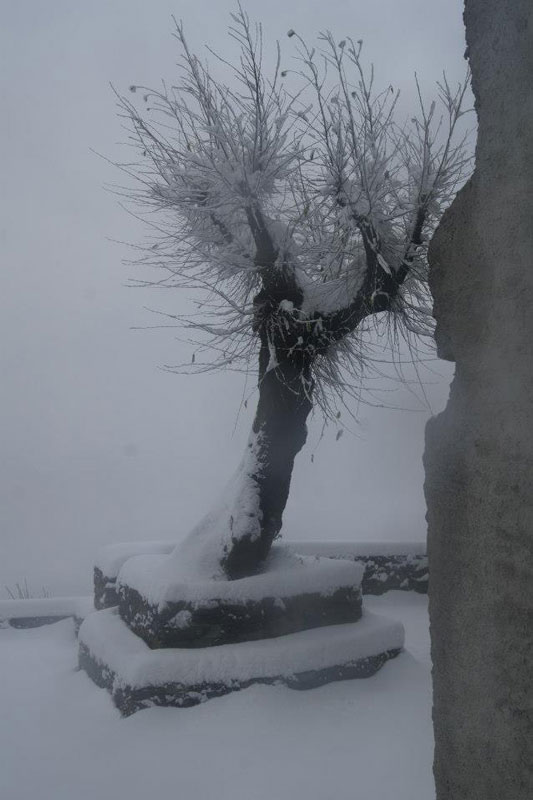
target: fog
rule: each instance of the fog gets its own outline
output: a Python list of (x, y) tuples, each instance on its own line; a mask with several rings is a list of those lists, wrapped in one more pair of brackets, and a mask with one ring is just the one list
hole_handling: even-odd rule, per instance
[[(178, 311), (187, 301), (178, 292), (162, 293), (125, 286), (134, 271), (121, 262), (129, 255), (127, 243), (141, 243), (148, 230), (125, 210), (105, 187), (122, 181), (110, 161), (129, 157), (110, 82), (121, 92), (134, 83), (156, 85), (162, 76), (172, 80), (177, 56), (170, 15), (182, 18), (194, 47), (209, 43), (226, 54), (232, 51), (223, 34), (233, 6), (212, 0), (138, 2), (134, 0), (94, 0), (90, 3), (28, 1), (4, 5), (0, 38), (3, 124), (1, 129), (2, 183), (0, 234), (3, 268), (1, 327), (1, 512), (0, 590), (26, 578), (37, 591), (44, 585), (55, 593), (89, 592), (93, 554), (103, 544), (127, 540), (181, 538), (204, 513), (237, 464), (249, 430), (254, 400), (242, 408), (243, 376), (227, 372), (198, 376), (168, 374), (160, 366), (190, 359), (190, 351), (171, 330), (131, 330), (155, 324), (146, 307)], [(283, 534), (292, 539), (422, 540), (425, 535), (422, 458), (424, 425), (429, 415), (444, 407), (452, 366), (437, 361), (421, 373), (432, 411), (400, 384), (386, 384), (379, 401), (403, 410), (361, 406), (357, 424), (338, 441), (331, 426), (320, 440), (322, 423), (318, 414), (311, 420), (309, 442), (297, 460)], [(278, 37), (289, 60), (291, 47), (285, 32), (291, 27), (311, 39), (321, 28), (363, 39), (367, 57), (376, 63), (377, 77), (402, 89), (402, 109), (415, 103), (413, 76), (416, 69), (426, 92), (445, 68), (451, 81), (461, 80), (465, 70), (462, 4), (459, 0), (376, 0), (371, 4), (340, 0), (249, 2), (242, 3), (251, 16), (263, 20), (267, 51)]]

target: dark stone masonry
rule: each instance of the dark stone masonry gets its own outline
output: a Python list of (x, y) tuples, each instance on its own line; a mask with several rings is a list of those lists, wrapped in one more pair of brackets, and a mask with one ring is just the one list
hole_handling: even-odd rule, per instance
[(113, 670), (93, 657), (88, 648), (81, 643), (79, 653), (79, 665), (99, 687), (107, 689), (111, 693), (114, 704), (124, 716), (129, 716), (139, 710), (155, 706), (168, 706), (182, 708), (194, 706), (213, 698), (244, 689), (256, 684), (267, 685), (284, 685), (297, 690), (308, 690), (336, 681), (371, 677), (381, 668), (386, 661), (399, 655), (401, 650), (397, 648), (372, 656), (324, 669), (310, 670), (293, 674), (276, 676), (271, 678), (258, 677), (243, 681), (234, 680), (230, 683), (212, 683), (192, 684), (170, 683), (159, 686), (149, 685), (137, 688), (122, 684)]
[[(95, 606), (99, 610), (90, 616), (80, 630), (79, 663), (97, 685), (107, 688), (120, 711), (126, 715), (150, 706), (186, 707), (256, 684), (282, 684), (295, 689), (310, 689), (334, 681), (369, 677), (402, 651), (404, 636), (402, 625), (377, 615), (363, 614), (361, 585), (366, 566), (367, 585), (379, 594), (390, 588), (424, 588), (426, 581), (425, 555), (383, 555), (354, 557), (354, 550), (332, 559), (307, 543), (307, 553), (302, 557), (296, 548), (280, 548), (263, 573), (240, 581), (203, 580), (198, 583), (183, 581), (159, 585), (158, 571), (174, 548), (173, 542), (119, 544), (104, 551), (94, 572)], [(157, 586), (156, 596), (165, 600), (150, 600), (141, 587), (153, 585)], [(132, 569), (123, 566), (133, 557)], [(337, 553), (347, 549), (342, 543)]]
[(112, 607), (118, 604), (118, 597), (116, 589), (116, 575), (111, 577), (104, 575), (101, 569), (95, 565), (93, 574), (94, 596), (94, 605), (97, 610)]
[(215, 594), (204, 601), (167, 603), (162, 611), (153, 606), (134, 589), (121, 585), (119, 592), (119, 613), (130, 629), (139, 636), (152, 648), (186, 647), (195, 648), (263, 639), (276, 637), (312, 628), (354, 622), (361, 617), (362, 600), (359, 586), (341, 587), (329, 595), (317, 593), (307, 593), (284, 597), (265, 597), (258, 600), (245, 600), (231, 603), (218, 599)]
[[(428, 593), (428, 560), (426, 553), (420, 553), (420, 546), (415, 553), (372, 554), (370, 545), (366, 545), (367, 554), (361, 553), (358, 546), (352, 547), (354, 552), (350, 553), (350, 543), (344, 543), (344, 552), (340, 556), (334, 547), (329, 550), (327, 542), (321, 543), (306, 542), (301, 545), (292, 545), (293, 552), (302, 552), (307, 555), (314, 555), (316, 549), (320, 555), (335, 559), (340, 558), (362, 564), (365, 568), (361, 589), (363, 594), (379, 595), (391, 590), (415, 591), (419, 593)], [(107, 574), (97, 565), (94, 569), (94, 598), (95, 608), (102, 609), (118, 605), (119, 600), (116, 588), (117, 573), (120, 567), (114, 569), (111, 574)], [(167, 553), (172, 551), (175, 544), (168, 542)], [(132, 555), (136, 554), (135, 543), (131, 543)], [(157, 552), (162, 552), (160, 545)]]

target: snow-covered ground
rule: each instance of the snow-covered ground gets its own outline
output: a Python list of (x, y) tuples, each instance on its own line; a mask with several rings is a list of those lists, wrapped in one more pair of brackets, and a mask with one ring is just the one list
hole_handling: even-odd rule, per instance
[(71, 619), (32, 630), (0, 629), (0, 797), (4, 800), (136, 800), (176, 798), (180, 800), (398, 800), (432, 800), (434, 793), (431, 769), (433, 743), (430, 710), (430, 663), (426, 597), (412, 593), (390, 592), (380, 597), (365, 597), (367, 608), (402, 621), (406, 630), (406, 651), (370, 679), (335, 683), (312, 691), (299, 692), (283, 687), (252, 687), (190, 709), (148, 709), (123, 720), (113, 706), (107, 693), (95, 687), (84, 673), (76, 670), (77, 646)]

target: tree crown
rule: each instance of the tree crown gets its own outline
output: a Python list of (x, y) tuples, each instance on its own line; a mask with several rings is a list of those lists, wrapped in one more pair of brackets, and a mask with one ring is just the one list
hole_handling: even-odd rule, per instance
[(189, 48), (181, 22), (174, 28), (181, 55), (179, 82), (156, 90), (132, 85), (131, 92), (141, 94), (146, 107), (122, 96), (118, 99), (140, 157), (138, 164), (123, 166), (141, 182), (135, 198), (158, 212), (157, 242), (144, 252), (143, 261), (164, 271), (158, 286), (198, 289), (203, 295), (197, 316), (179, 318), (206, 355), (192, 364), (193, 369), (248, 366), (261, 340), (271, 355), (259, 372), (278, 367), (279, 361), (298, 354), (311, 363), (313, 386), (319, 385), (323, 408), (328, 412), (330, 391), (348, 386), (346, 375), (358, 375), (364, 359), (362, 330), (382, 312), (406, 333), (427, 334), (431, 329), (430, 300), (427, 285), (427, 243), (442, 213), (469, 170), (464, 138), (457, 134), (468, 78), (453, 90), (445, 78), (438, 86), (438, 100), (426, 106), (417, 81), (419, 104), (417, 115), (401, 126), (397, 121), (397, 94), (392, 87), (376, 89), (373, 69), (362, 66), (362, 41), (335, 40), (329, 31), (319, 36), (316, 50), (291, 29), (287, 34), (296, 44), (296, 70), (282, 71), (279, 44), (275, 66), (269, 75), (264, 67), (262, 31), (241, 9), (233, 15), (229, 35), (238, 46), (239, 56), (234, 64), (213, 53), (234, 79), (223, 82)]

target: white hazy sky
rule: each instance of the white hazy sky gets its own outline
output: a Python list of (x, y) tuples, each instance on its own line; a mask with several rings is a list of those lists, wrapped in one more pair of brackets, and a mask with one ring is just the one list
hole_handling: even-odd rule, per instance
[[(102, 544), (125, 540), (179, 538), (199, 519), (236, 466), (248, 432), (252, 409), (238, 415), (244, 383), (239, 375), (224, 372), (201, 377), (169, 375), (157, 367), (186, 359), (188, 352), (171, 331), (132, 331), (133, 326), (154, 324), (144, 306), (181, 309), (181, 296), (124, 287), (133, 270), (120, 264), (128, 250), (110, 239), (140, 243), (147, 230), (123, 211), (104, 185), (121, 181), (116, 171), (91, 151), (119, 160), (127, 154), (109, 82), (125, 92), (131, 83), (154, 84), (175, 74), (176, 49), (171, 34), (171, 14), (183, 19), (194, 47), (209, 43), (224, 52), (232, 52), (224, 34), (232, 4), (213, 0), (90, 0), (28, 0), (3, 4), (0, 36), (1, 126), (0, 242), (2, 257), (0, 384), (0, 590), (26, 578), (36, 589), (45, 584), (57, 593), (89, 591), (93, 553)], [(422, 457), (424, 426), (429, 413), (362, 408), (357, 432), (335, 442), (335, 431), (328, 428), (311, 464), (310, 455), (320, 435), (320, 419), (312, 420), (308, 445), (297, 461), (284, 529), (287, 538), (420, 540), (425, 536)], [(461, 80), (465, 69), (462, 3), (457, 0), (308, 0), (245, 0), (243, 7), (264, 24), (266, 49), (279, 37), (289, 65), (290, 44), (285, 31), (293, 27), (310, 39), (322, 29), (364, 40), (367, 57), (376, 63), (377, 77), (402, 89), (405, 109), (413, 102), (413, 75), (416, 69), (427, 91), (445, 68), (450, 80)], [(433, 412), (444, 406), (452, 367), (435, 362), (438, 374), (424, 373)], [(394, 393), (383, 397), (397, 406), (422, 409), (403, 388), (393, 384)]]

